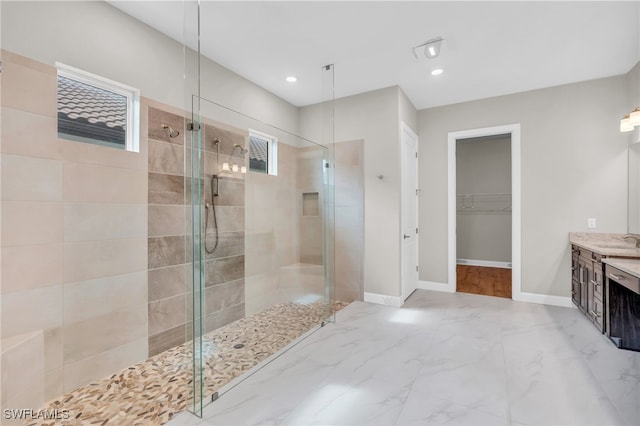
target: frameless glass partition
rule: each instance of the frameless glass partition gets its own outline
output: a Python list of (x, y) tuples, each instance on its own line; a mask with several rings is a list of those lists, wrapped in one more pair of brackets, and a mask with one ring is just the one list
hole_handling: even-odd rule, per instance
[(194, 286), (193, 293), (194, 373), (195, 395), (193, 407), (196, 414), (210, 401), (224, 392), (235, 379), (331, 318), (333, 310), (331, 304), (333, 294), (331, 282), (332, 258), (332, 160), (328, 147), (265, 123), (208, 100), (194, 96), (192, 145), (184, 151), (190, 156), (191, 172), (188, 190), (191, 194), (192, 248)]
[[(187, 409), (200, 416), (205, 405), (218, 398), (238, 382), (238, 378), (255, 370), (297, 340), (334, 318), (334, 230), (333, 65), (318, 67), (314, 76), (319, 101), (309, 137), (298, 135), (298, 108), (215, 63), (215, 44), (229, 38), (229, 22), (242, 18), (246, 6), (227, 3), (185, 1), (185, 28), (185, 93), (189, 91), (190, 119), (185, 122), (184, 173), (186, 260), (190, 267), (185, 289), (189, 303), (185, 310), (190, 316), (184, 336), (191, 345), (192, 379)], [(191, 57), (189, 47), (197, 51), (197, 57)], [(226, 31), (223, 39), (214, 31)]]

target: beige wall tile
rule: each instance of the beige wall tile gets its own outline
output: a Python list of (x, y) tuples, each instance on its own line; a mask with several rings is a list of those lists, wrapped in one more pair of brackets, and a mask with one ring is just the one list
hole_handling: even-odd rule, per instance
[(245, 257), (243, 254), (242, 256), (238, 256), (216, 259), (206, 262), (205, 267), (206, 287), (218, 284), (243, 278), (245, 275)]
[(230, 206), (216, 206), (216, 215), (218, 222), (219, 230), (223, 232), (240, 232), (244, 231), (244, 222), (245, 218), (244, 211), (244, 207)]
[(50, 244), (6, 247), (2, 248), (1, 265), (2, 284), (1, 291), (6, 293), (61, 284), (63, 276), (63, 258), (62, 243), (57, 244)]
[(185, 181), (184, 177), (154, 173), (148, 173), (148, 204), (169, 204), (180, 205), (184, 204), (185, 196)]
[[(220, 178), (219, 180), (218, 191), (219, 195), (215, 200), (217, 206), (245, 206), (245, 183), (236, 179)], [(205, 198), (210, 199), (210, 180), (208, 179), (205, 183)]]
[(62, 367), (58, 369), (44, 374), (44, 400), (49, 401), (63, 394), (63, 369)]
[(148, 263), (149, 269), (154, 269), (169, 266), (183, 264), (185, 263), (185, 236), (169, 236), (167, 237), (154, 237), (148, 239)]
[(27, 290), (10, 293), (2, 295), (2, 318), (11, 320), (2, 320), (2, 334), (3, 338), (14, 336), (25, 333), (59, 327), (62, 325), (62, 285), (58, 285), (47, 287)]
[(62, 159), (62, 144), (57, 138), (57, 120), (53, 117), (49, 117), (5, 107), (1, 107), (0, 112), (2, 118), (1, 139), (2, 137), (1, 152), (6, 153), (33, 157), (55, 159)]
[(215, 125), (208, 124), (204, 126), (203, 146), (205, 150), (213, 152), (218, 152), (214, 141), (219, 139), (219, 149), (221, 154), (229, 156), (233, 152), (235, 143), (243, 147), (245, 146), (248, 132), (228, 126), (219, 124)]
[(48, 74), (56, 75), (56, 69), (52, 66), (39, 61), (34, 60), (28, 57), (12, 52), (8, 50), (2, 49), (0, 51), (1, 59), (4, 61), (13, 63), (19, 65), (41, 72)]
[(185, 294), (159, 300), (149, 303), (148, 307), (149, 319), (149, 335), (151, 336), (182, 324), (186, 323), (188, 319), (186, 309), (187, 300)]
[(62, 201), (62, 161), (55, 160), (21, 156), (6, 154), (2, 154), (2, 196), (3, 200), (47, 201)]
[(38, 409), (44, 402), (44, 341), (42, 332), (28, 334), (17, 344), (2, 352), (2, 394), (3, 404), (2, 408), (29, 408)]
[(244, 303), (245, 293), (244, 286), (244, 279), (240, 279), (234, 281), (228, 282), (213, 286), (207, 287), (205, 291), (205, 313), (208, 315), (220, 310), (236, 305)]
[(94, 203), (64, 203), (64, 242), (100, 240), (126, 238), (145, 237), (147, 233), (147, 206), (142, 204), (116, 204)]
[(90, 165), (98, 165), (130, 169), (141, 171), (147, 171), (148, 143), (146, 138), (140, 138), (140, 151), (136, 152), (128, 151), (123, 149), (108, 147), (89, 143), (59, 139), (62, 146), (64, 160), (79, 163)]
[(245, 307), (244, 303), (242, 304), (233, 306), (214, 313), (205, 317), (205, 332), (207, 333), (230, 323), (236, 321), (245, 317)]
[[(154, 139), (183, 146), (186, 133), (184, 129), (185, 123), (185, 119), (183, 116), (164, 111), (153, 107), (148, 107), (148, 137)], [(170, 126), (175, 130), (181, 132), (178, 136), (173, 138), (169, 137), (169, 133), (162, 128), (162, 124), (166, 124)]]
[(183, 146), (151, 139), (149, 142), (149, 159), (148, 161), (149, 165), (148, 170), (152, 172), (184, 176), (184, 148)]
[(93, 164), (88, 164), (64, 161), (64, 201), (81, 202), (130, 203), (147, 203), (147, 173), (142, 170), (136, 170), (118, 167), (112, 167)]
[(182, 344), (192, 338), (192, 327), (190, 322), (186, 324), (177, 326), (149, 337), (149, 356), (153, 356), (168, 349)]
[(187, 292), (186, 283), (186, 273), (191, 274), (191, 265), (186, 264), (157, 269), (148, 270), (148, 301), (151, 302), (185, 293)]
[[(218, 245), (213, 253), (207, 253), (203, 246), (203, 252), (205, 259), (210, 260), (216, 258), (227, 257), (241, 255), (245, 252), (245, 241), (244, 232), (220, 232), (218, 239)], [(213, 226), (209, 226), (209, 230), (207, 232), (207, 246), (211, 251), (215, 245), (215, 233)]]
[(134, 273), (112, 276), (79, 282), (64, 284), (64, 326), (91, 318), (106, 315), (123, 307), (131, 305), (141, 305), (147, 303), (147, 271), (142, 271)]
[(0, 75), (2, 89), (1, 105), (23, 111), (35, 113), (50, 117), (57, 117), (57, 82), (55, 69), (51, 72), (47, 72), (11, 62), (3, 62), (3, 69)]
[(150, 237), (161, 236), (169, 236), (184, 235), (186, 230), (185, 221), (185, 207), (178, 205), (149, 205), (148, 210), (148, 219), (149, 235)]
[(64, 365), (64, 392), (69, 392), (77, 388), (109, 375), (116, 373), (123, 369), (142, 361), (147, 358), (148, 346), (146, 337), (145, 337), (100, 353), (94, 356)]
[(147, 270), (147, 238), (136, 238), (134, 239), (127, 239), (64, 243), (64, 282), (74, 282)]
[(2, 246), (20, 246), (38, 244), (49, 244), (62, 242), (63, 226), (63, 207), (61, 202), (14, 201), (2, 201)]
[(93, 317), (83, 321), (64, 325), (63, 360), (66, 370), (68, 365), (103, 352), (140, 339), (147, 341), (147, 304), (138, 304), (119, 308), (105, 315)]
[(246, 311), (247, 315), (253, 314), (277, 302), (275, 298), (277, 295), (279, 279), (279, 273), (271, 271), (270, 272), (258, 275), (248, 276), (245, 279), (245, 295)]
[(62, 327), (49, 328), (51, 329), (44, 330), (44, 369), (45, 373), (48, 373), (63, 367), (63, 361), (62, 357), (63, 353), (63, 344), (62, 339), (63, 335), (62, 331)]

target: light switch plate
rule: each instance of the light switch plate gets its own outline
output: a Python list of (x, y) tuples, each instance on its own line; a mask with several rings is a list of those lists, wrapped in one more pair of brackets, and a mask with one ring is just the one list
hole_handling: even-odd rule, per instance
[(588, 218), (587, 221), (587, 228), (588, 228), (592, 229), (597, 227), (597, 223), (596, 218)]

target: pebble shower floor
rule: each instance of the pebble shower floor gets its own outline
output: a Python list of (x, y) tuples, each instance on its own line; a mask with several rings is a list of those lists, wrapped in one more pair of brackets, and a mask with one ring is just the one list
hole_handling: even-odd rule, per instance
[[(68, 410), (69, 419), (60, 421), (30, 421), (25, 424), (34, 426), (57, 425), (161, 425), (172, 419), (174, 415), (187, 409), (187, 403), (193, 398), (193, 386), (191, 341), (168, 350), (110, 376), (72, 391), (49, 403), (44, 409)], [(205, 395), (211, 395), (223, 386), (275, 353), (322, 321), (326, 312), (326, 304), (318, 302), (310, 304), (288, 303), (279, 304), (220, 328), (203, 336), (203, 353), (207, 354), (203, 362), (203, 391)], [(334, 311), (342, 309), (347, 303), (333, 302)], [(241, 349), (233, 348), (239, 344), (245, 344)]]

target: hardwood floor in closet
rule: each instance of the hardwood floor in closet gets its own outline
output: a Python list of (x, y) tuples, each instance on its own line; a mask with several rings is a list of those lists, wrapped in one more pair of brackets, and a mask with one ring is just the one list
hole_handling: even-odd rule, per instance
[(457, 291), (460, 292), (499, 297), (508, 298), (512, 298), (511, 269), (473, 266), (463, 265), (457, 265)]

